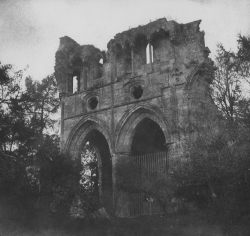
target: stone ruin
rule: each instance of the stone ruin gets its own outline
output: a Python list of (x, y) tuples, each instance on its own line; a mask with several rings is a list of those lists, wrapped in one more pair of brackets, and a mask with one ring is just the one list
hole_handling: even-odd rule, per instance
[[(99, 196), (105, 207), (114, 204), (114, 173), (117, 161), (121, 159), (135, 157), (145, 165), (156, 170), (164, 168), (167, 172), (172, 160), (180, 155), (182, 148), (181, 142), (179, 138), (180, 132), (178, 128), (190, 119), (190, 115), (211, 102), (209, 94), (209, 86), (213, 79), (214, 64), (209, 57), (210, 50), (205, 46), (204, 37), (204, 32), (199, 30), (200, 20), (185, 24), (181, 24), (161, 18), (146, 25), (139, 26), (117, 34), (107, 43), (107, 51), (102, 51), (92, 45), (80, 45), (68, 36), (60, 38), (60, 45), (56, 53), (55, 73), (60, 93), (61, 109), (61, 151), (68, 154), (73, 158), (79, 158), (82, 148), (86, 142), (91, 142), (97, 151), (99, 171)], [(147, 214), (147, 202), (143, 202), (140, 197), (135, 199), (124, 192), (116, 205), (116, 216), (126, 217)], [(160, 212), (155, 205), (154, 212)]]

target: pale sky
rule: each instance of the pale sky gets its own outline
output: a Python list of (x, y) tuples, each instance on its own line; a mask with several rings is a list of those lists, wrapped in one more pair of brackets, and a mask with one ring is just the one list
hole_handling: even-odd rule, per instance
[(106, 50), (108, 41), (118, 33), (140, 25), (144, 25), (159, 18), (171, 18), (175, 20), (179, 23), (186, 23), (201, 19), (200, 29), (205, 31), (205, 40), (206, 44), (210, 49), (213, 57), (216, 52), (216, 44), (220, 42), (228, 49), (236, 50), (237, 46), (237, 34), (250, 35), (250, 0), (135, 0), (0, 0), (0, 61), (4, 64), (10, 63), (14, 65), (16, 69), (23, 69), (29, 65), (26, 75), (31, 75), (34, 79), (39, 80), (54, 72), (55, 54), (59, 45), (59, 38), (67, 35), (81, 45), (88, 44), (92, 44), (102, 50)]

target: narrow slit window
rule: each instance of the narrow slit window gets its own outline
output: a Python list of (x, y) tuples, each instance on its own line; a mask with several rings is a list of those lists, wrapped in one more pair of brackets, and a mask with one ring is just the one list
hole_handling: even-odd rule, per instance
[(148, 44), (146, 48), (146, 54), (147, 64), (151, 63), (150, 62), (150, 50), (151, 52), (151, 60), (153, 63), (153, 49), (152, 45)]
[(96, 70), (96, 78), (101, 78), (103, 74), (103, 58), (100, 58), (99, 63), (99, 65)]
[(80, 90), (80, 84), (79, 77), (77, 76), (73, 76), (73, 93), (79, 92)]

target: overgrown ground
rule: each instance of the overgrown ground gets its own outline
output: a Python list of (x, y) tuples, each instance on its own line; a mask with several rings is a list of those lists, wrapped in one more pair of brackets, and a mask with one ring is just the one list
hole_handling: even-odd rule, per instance
[[(106, 220), (99, 221), (79, 220), (69, 220), (60, 215), (56, 218), (52, 215), (48, 213), (47, 209), (41, 209), (38, 211), (27, 214), (21, 206), (18, 207), (15, 202), (12, 206), (10, 203), (10, 199), (6, 200), (7, 205), (5, 204), (5, 199), (2, 198), (0, 204), (0, 235), (3, 236), (64, 236), (68, 235), (77, 236), (106, 236), (156, 236), (167, 236), (222, 236), (223, 232), (222, 227), (213, 223), (208, 223), (205, 217), (200, 214), (173, 214), (165, 215), (143, 216), (131, 219), (119, 219), (115, 218), (110, 221)], [(232, 227), (228, 226), (230, 229), (230, 236), (250, 236), (250, 217), (244, 219), (236, 226)]]

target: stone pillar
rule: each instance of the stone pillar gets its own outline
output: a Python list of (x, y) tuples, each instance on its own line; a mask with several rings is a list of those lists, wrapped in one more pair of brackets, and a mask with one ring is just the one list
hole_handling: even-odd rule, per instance
[(84, 71), (85, 73), (84, 68), (83, 66), (82, 69), (80, 71), (80, 91), (83, 91), (84, 90), (84, 86), (85, 86), (84, 84), (85, 80), (84, 82), (85, 77), (84, 79)]
[(60, 95), (61, 94), (64, 94), (65, 95), (67, 91), (67, 75), (63, 70), (59, 70), (58, 68), (57, 72), (55, 68), (56, 73), (55, 71), (55, 75), (58, 86)]
[(132, 70), (132, 77), (134, 74), (134, 46), (131, 46), (131, 56)]
[(171, 163), (173, 158), (174, 152), (173, 154), (174, 150), (175, 142), (171, 141), (167, 142), (166, 142), (164, 146), (165, 146), (167, 154), (167, 175), (169, 175), (169, 171), (171, 170)]
[(116, 186), (116, 168), (120, 163), (118, 162), (123, 160), (122, 159), (131, 157), (130, 156), (130, 153), (113, 153), (112, 158), (112, 168), (113, 188), (113, 205), (115, 209), (115, 215), (118, 217), (130, 217), (130, 202), (129, 195), (128, 193), (117, 189)]
[(114, 108), (114, 103), (115, 95), (114, 86), (116, 75), (117, 77), (116, 70), (116, 54), (114, 48), (111, 51), (110, 57), (111, 67), (111, 125), (111, 132), (113, 137), (114, 137), (115, 129), (115, 125)]
[(77, 92), (80, 92), (81, 90), (81, 82), (80, 75), (78, 75), (77, 78)]
[(61, 120), (60, 135), (61, 142), (60, 143), (60, 152), (63, 152), (64, 144), (64, 112), (65, 102), (65, 98), (66, 94), (64, 93), (60, 93), (59, 96), (60, 100), (61, 116)]
[(73, 92), (73, 76), (69, 74), (68, 73), (66, 80), (67, 94), (72, 94)]
[(112, 59), (113, 57), (114, 72), (113, 78), (116, 78), (117, 76), (117, 54), (114, 50), (112, 53), (113, 54)]
[(85, 66), (83, 69), (83, 90), (86, 90), (87, 89), (88, 75), (89, 71), (88, 73), (88, 68)]
[(123, 51), (122, 62), (122, 74), (125, 75), (126, 75), (127, 70), (126, 65), (125, 56)]

